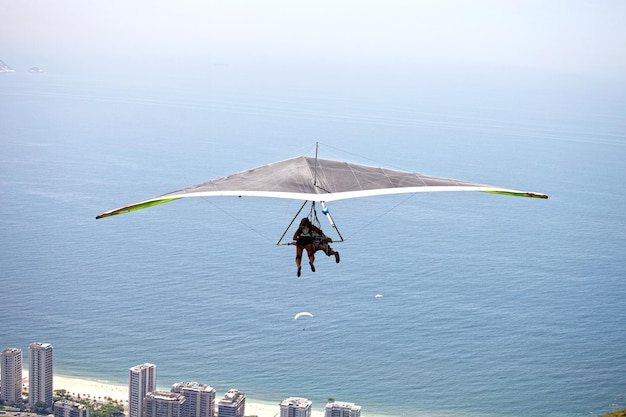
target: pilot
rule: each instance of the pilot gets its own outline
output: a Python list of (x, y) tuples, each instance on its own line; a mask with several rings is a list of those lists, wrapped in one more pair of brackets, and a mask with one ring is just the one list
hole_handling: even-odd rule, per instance
[[(328, 244), (331, 239), (326, 238), (321, 229), (311, 223), (308, 218), (303, 218), (298, 228), (293, 235), (293, 239), (296, 246), (296, 256), (297, 276), (301, 277), (301, 263), (303, 251), (306, 250), (312, 272), (315, 272), (315, 268), (314, 264), (315, 258), (314, 254), (316, 250), (321, 249), (329, 256), (334, 255), (337, 263), (339, 262), (339, 253), (333, 250)], [(317, 236), (322, 237), (321, 240), (316, 243), (314, 239)]]

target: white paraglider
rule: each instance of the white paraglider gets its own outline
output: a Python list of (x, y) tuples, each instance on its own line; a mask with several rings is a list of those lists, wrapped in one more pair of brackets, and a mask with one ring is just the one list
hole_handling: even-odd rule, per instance
[(308, 317), (313, 318), (314, 316), (312, 313), (308, 312), (299, 312), (294, 316), (294, 320), (297, 320), (301, 318), (301, 317)]

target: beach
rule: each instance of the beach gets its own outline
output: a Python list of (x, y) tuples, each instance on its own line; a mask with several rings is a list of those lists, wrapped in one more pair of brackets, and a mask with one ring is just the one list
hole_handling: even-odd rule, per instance
[[(54, 375), (54, 390), (64, 389), (71, 394), (78, 395), (96, 400), (109, 398), (119, 401), (126, 405), (128, 401), (128, 386), (110, 383), (64, 375)], [(268, 404), (256, 402), (251, 402), (246, 399), (245, 416), (272, 417), (276, 417), (280, 415), (280, 406), (277, 404)], [(323, 417), (324, 412), (318, 410), (311, 413), (311, 417)], [(23, 373), (23, 380), (26, 385), (28, 381), (28, 371)], [(216, 403), (221, 398), (221, 394), (216, 394)]]

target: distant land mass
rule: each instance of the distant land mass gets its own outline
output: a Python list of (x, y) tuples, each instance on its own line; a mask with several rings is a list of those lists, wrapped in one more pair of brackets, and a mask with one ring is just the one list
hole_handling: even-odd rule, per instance
[(605, 414), (600, 417), (626, 417), (626, 409), (622, 409), (624, 410), (617, 410), (613, 412), (606, 414)]
[[(0, 60), (0, 73), (11, 73), (16, 72), (16, 71), (4, 62), (4, 61)], [(44, 70), (36, 66), (32, 66), (29, 70), (30, 73), (44, 73)]]
[(13, 69), (1, 60), (0, 61), (0, 73), (3, 72), (15, 72), (15, 70)]

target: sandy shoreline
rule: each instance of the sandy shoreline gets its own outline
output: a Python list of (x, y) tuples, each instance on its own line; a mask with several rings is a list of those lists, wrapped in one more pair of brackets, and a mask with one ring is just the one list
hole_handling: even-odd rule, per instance
[[(54, 390), (64, 389), (71, 394), (98, 400), (99, 399), (111, 398), (120, 402), (126, 405), (128, 401), (128, 387), (123, 385), (108, 383), (69, 376), (55, 374), (53, 382)], [(254, 402), (250, 402), (247, 398), (245, 407), (247, 416), (251, 415), (255, 415), (259, 417), (276, 417), (280, 415), (280, 407), (277, 403), (276, 405)], [(313, 410), (310, 417), (323, 417), (325, 412)], [(26, 371), (22, 377), (25, 384), (28, 380), (28, 372)], [(221, 397), (222, 393), (216, 393), (216, 403)]]

